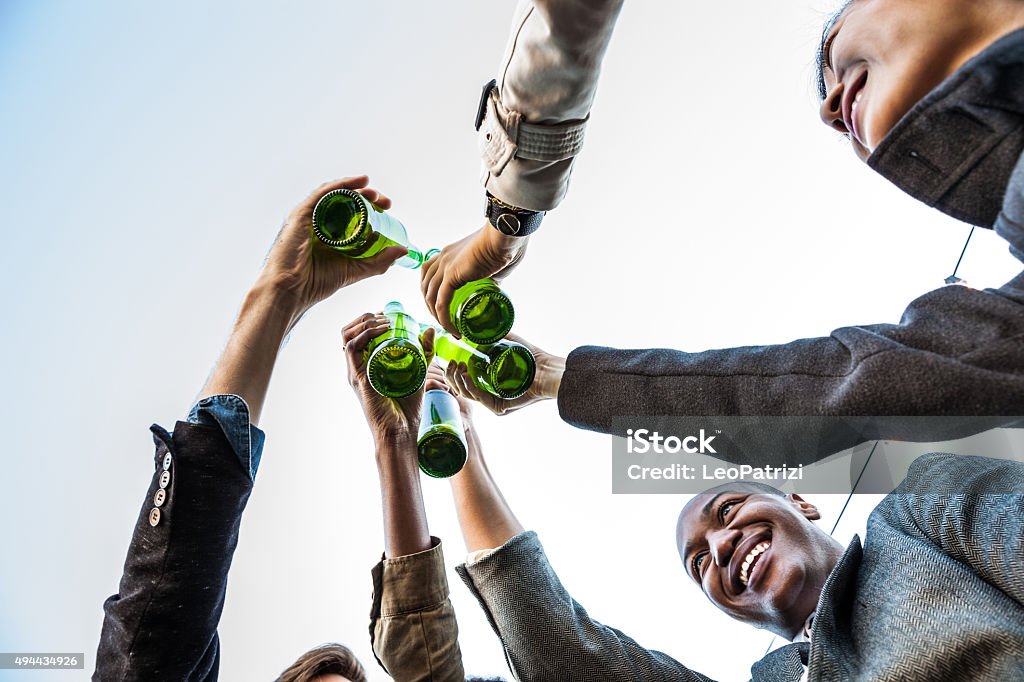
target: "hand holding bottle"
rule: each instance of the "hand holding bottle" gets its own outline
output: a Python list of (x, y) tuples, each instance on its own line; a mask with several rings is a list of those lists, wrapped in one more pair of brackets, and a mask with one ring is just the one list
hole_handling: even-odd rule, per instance
[[(423, 388), (401, 399), (388, 398), (381, 395), (370, 385), (364, 352), (373, 339), (389, 331), (391, 327), (389, 320), (382, 314), (365, 313), (342, 329), (343, 346), (347, 362), (349, 383), (355, 391), (375, 439), (378, 443), (401, 440), (415, 444), (418, 433), (420, 410), (424, 392)], [(434, 329), (428, 329), (419, 337), (428, 365), (433, 357)]]
[(510, 237), (503, 234), (486, 222), (481, 228), (462, 239), (447, 246), (425, 263), (422, 269), (421, 288), (427, 308), (444, 329), (452, 333), (458, 333), (450, 314), (450, 305), (455, 291), (464, 284), (479, 279), (490, 278), (500, 281), (513, 270), (525, 254), (529, 237)]
[(519, 409), (527, 405), (543, 400), (557, 398), (559, 386), (565, 369), (565, 359), (546, 352), (516, 335), (509, 334), (507, 340), (526, 346), (532, 354), (536, 363), (536, 373), (530, 387), (522, 396), (509, 400), (500, 398), (477, 386), (469, 374), (468, 366), (463, 362), (449, 362), (445, 373), (447, 382), (461, 398), (471, 398), (499, 416)]
[(312, 210), (323, 195), (335, 189), (350, 189), (358, 191), (365, 198), (382, 208), (391, 207), (391, 201), (387, 196), (368, 186), (369, 177), (362, 175), (324, 183), (315, 190), (288, 215), (269, 253), (261, 276), (275, 288), (289, 293), (292, 300), (296, 319), (312, 306), (334, 294), (337, 290), (371, 276), (381, 274), (406, 253), (406, 248), (395, 246), (389, 247), (372, 257), (358, 260), (349, 258), (318, 243), (311, 236)]
[(471, 430), (472, 424), (472, 408), (473, 400), (460, 394), (457, 390), (450, 386), (445, 371), (435, 363), (429, 367), (426, 383), (425, 390), (446, 390), (454, 396), (459, 406), (461, 419), (463, 420), (464, 429), (467, 433)]

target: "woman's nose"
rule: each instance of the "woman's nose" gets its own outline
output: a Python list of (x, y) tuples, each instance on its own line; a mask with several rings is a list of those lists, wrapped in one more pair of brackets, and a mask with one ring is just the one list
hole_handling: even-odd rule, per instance
[(835, 85), (827, 94), (820, 108), (819, 112), (822, 122), (832, 128), (842, 133), (847, 133), (849, 132), (843, 118), (842, 103), (842, 98), (844, 90), (843, 82)]

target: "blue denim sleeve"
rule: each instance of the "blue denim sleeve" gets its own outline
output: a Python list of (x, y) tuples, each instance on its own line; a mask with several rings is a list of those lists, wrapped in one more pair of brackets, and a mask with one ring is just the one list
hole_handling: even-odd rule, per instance
[(249, 474), (250, 478), (254, 480), (260, 461), (265, 438), (265, 433), (250, 423), (249, 408), (241, 397), (229, 394), (224, 394), (204, 398), (197, 402), (190, 411), (186, 421), (190, 423), (220, 427), (243, 467)]

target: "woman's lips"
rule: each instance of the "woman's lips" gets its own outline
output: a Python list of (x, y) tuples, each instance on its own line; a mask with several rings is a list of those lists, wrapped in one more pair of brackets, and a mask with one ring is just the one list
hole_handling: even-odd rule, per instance
[(868, 145), (862, 134), (860, 124), (859, 108), (869, 73), (865, 69), (853, 82), (843, 99), (843, 113), (844, 125), (858, 143), (866, 149)]

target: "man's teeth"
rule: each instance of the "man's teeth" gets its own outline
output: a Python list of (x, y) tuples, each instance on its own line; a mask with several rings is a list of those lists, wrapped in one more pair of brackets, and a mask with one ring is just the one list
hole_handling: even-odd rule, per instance
[(740, 579), (743, 585), (747, 587), (749, 578), (748, 571), (754, 563), (756, 558), (770, 547), (770, 543), (766, 541), (760, 543), (751, 550), (745, 558), (741, 566)]

